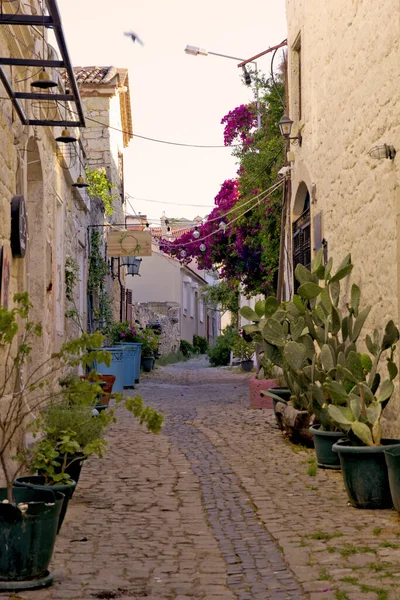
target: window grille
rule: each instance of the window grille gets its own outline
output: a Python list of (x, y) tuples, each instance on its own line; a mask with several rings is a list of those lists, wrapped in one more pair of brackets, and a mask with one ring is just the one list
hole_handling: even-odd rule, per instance
[[(295, 222), (292, 227), (293, 235), (293, 274), (298, 264), (301, 264), (310, 270), (311, 264), (311, 238), (310, 215), (310, 210), (308, 207)], [(300, 284), (294, 277), (294, 293), (296, 293)]]

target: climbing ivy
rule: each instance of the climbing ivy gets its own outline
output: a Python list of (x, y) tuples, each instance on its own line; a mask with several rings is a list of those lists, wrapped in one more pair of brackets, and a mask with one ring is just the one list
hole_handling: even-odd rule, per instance
[(112, 215), (113, 211), (113, 201), (117, 198), (117, 194), (111, 193), (111, 190), (117, 187), (109, 181), (106, 175), (106, 172), (104, 168), (96, 169), (92, 170), (87, 167), (85, 169), (89, 196), (99, 198), (103, 203), (106, 215)]
[[(91, 297), (93, 313), (99, 329), (106, 328), (111, 322), (113, 317), (110, 299), (107, 293), (105, 285), (106, 278), (109, 273), (109, 269), (106, 261), (103, 257), (102, 251), (101, 236), (100, 232), (96, 231), (92, 231), (91, 238), (91, 245), (89, 259), (89, 270), (87, 286), (88, 294)], [(93, 305), (97, 302), (97, 308)]]

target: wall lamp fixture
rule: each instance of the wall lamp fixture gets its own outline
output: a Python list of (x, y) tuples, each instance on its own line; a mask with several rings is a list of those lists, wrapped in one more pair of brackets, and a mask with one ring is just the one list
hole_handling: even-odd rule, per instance
[(391, 145), (384, 144), (382, 145), (374, 146), (368, 153), (369, 157), (376, 159), (380, 159), (384, 158), (393, 160), (396, 155), (396, 149)]
[(300, 147), (302, 144), (302, 140), (301, 131), (298, 132), (298, 136), (290, 137), (290, 135), (292, 128), (293, 122), (285, 113), (280, 120), (278, 124), (280, 129), (281, 134), (285, 139), (290, 140), (297, 140)]

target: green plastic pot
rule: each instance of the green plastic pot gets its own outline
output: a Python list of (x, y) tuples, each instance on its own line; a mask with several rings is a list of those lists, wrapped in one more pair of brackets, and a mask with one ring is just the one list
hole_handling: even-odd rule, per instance
[(400, 512), (400, 445), (385, 449), (384, 452), (386, 463), (388, 471), (388, 475), (390, 490), (394, 506), (397, 511)]
[(153, 356), (149, 357), (143, 357), (142, 355), (141, 360), (141, 364), (144, 372), (149, 372), (152, 370), (155, 360)]
[(59, 517), (57, 534), (59, 532), (66, 513), (69, 501), (73, 494), (76, 487), (76, 482), (71, 480), (72, 484), (61, 484), (49, 486), (44, 484), (45, 478), (40, 475), (32, 475), (30, 476), (26, 476), (20, 477), (15, 480), (14, 485), (18, 487), (29, 487), (30, 489), (34, 489), (46, 491), (51, 490), (55, 492), (59, 492), (63, 494), (63, 502)]
[(309, 429), (314, 439), (314, 445), (318, 466), (322, 468), (335, 469), (340, 470), (340, 459), (338, 453), (332, 450), (332, 446), (337, 442), (344, 437), (343, 432), (334, 432), (322, 430), (320, 429), (321, 425), (313, 425)]
[(251, 372), (254, 366), (253, 360), (247, 360), (241, 362), (241, 369), (246, 372)]
[(333, 451), (338, 453), (340, 461), (344, 483), (351, 504), (358, 508), (376, 509), (381, 508), (393, 508), (393, 503), (390, 491), (387, 466), (384, 451), (400, 445), (400, 440), (390, 439), (384, 439), (381, 446), (354, 446), (347, 440), (341, 440), (333, 445)]
[[(64, 470), (77, 485), (81, 474), (81, 470), (85, 460), (87, 459), (87, 456), (83, 454), (77, 454), (73, 455), (67, 455), (67, 466)], [(64, 459), (61, 455), (54, 460), (60, 464), (60, 469), (55, 467), (56, 472), (61, 471), (61, 467)], [(71, 492), (71, 498), (75, 490), (75, 486)], [(97, 410), (100, 406), (96, 406)], [(104, 408), (108, 408), (105, 405)]]
[(63, 502), (63, 494), (48, 489), (44, 490), (13, 487), (13, 497), (15, 504), (23, 503), (28, 505), (27, 511), (23, 514), (15, 505), (1, 503), (7, 496), (6, 488), (0, 488), (0, 592), (42, 588), (51, 584), (53, 580), (53, 575), (47, 571), (53, 552), (56, 539), (59, 517)]

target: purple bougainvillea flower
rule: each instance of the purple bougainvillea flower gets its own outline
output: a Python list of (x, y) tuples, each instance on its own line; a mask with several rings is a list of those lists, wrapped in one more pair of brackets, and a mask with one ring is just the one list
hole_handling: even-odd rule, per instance
[(120, 338), (125, 338), (126, 336), (126, 334), (125, 333), (121, 333), (120, 336)]

